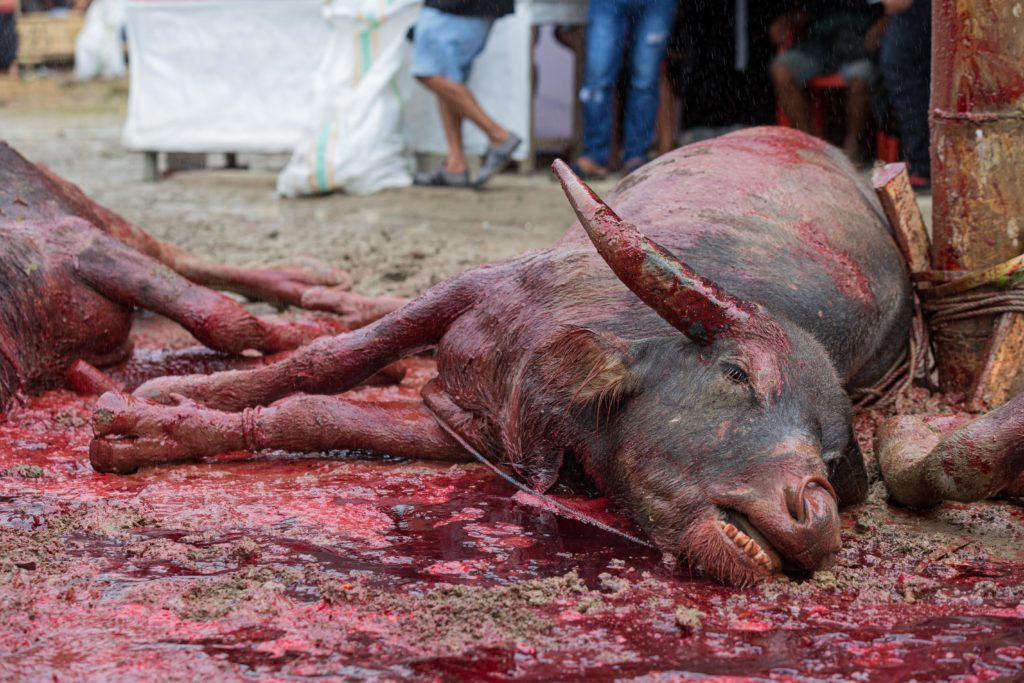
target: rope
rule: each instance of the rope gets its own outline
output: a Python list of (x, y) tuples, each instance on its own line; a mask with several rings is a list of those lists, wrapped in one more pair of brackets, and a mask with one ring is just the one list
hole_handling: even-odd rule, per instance
[(928, 357), (932, 346), (928, 335), (943, 338), (950, 327), (961, 321), (974, 318), (1016, 313), (1024, 316), (1024, 254), (990, 268), (974, 271), (929, 271), (912, 273), (912, 278), (916, 292), (912, 329), (907, 349), (883, 377), (871, 387), (852, 390), (851, 396), (857, 409), (886, 407), (894, 403), (912, 384), (915, 378), (927, 374), (933, 366)]
[(946, 327), (951, 323), (971, 318), (1009, 313), (1017, 313), (1024, 314), (1024, 288), (1005, 291), (987, 291), (956, 295), (925, 302), (924, 307), (931, 315), (930, 324), (937, 329)]
[(257, 406), (245, 408), (242, 413), (242, 430), (243, 440), (246, 450), (253, 452), (259, 452), (262, 448), (262, 440), (259, 434), (259, 421), (262, 411), (262, 407)]
[(929, 362), (930, 341), (921, 306), (915, 295), (911, 331), (906, 348), (889, 370), (872, 386), (855, 388), (850, 393), (854, 408), (858, 410), (886, 408), (894, 404), (911, 386), (915, 378), (926, 375), (931, 366)]
[(655, 545), (643, 539), (615, 528), (585, 513), (570, 507), (551, 497), (528, 486), (504, 471), (483, 455), (463, 438), (452, 426), (438, 415), (429, 405), (425, 404), (426, 409), (434, 418), (441, 428), (463, 448), (502, 479), (521, 491), (537, 498), (554, 507), (576, 521), (593, 526), (647, 548), (656, 549)]

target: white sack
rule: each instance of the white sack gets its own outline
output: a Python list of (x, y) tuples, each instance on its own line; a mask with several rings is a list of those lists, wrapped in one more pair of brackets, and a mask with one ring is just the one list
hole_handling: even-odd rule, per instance
[(121, 30), (125, 23), (125, 12), (123, 0), (95, 0), (86, 10), (84, 24), (76, 39), (74, 67), (74, 77), (78, 80), (90, 80), (96, 78), (111, 79), (124, 76), (126, 72), (126, 65), (121, 37)]
[(368, 194), (387, 188), (411, 185), (410, 163), (404, 152), (403, 119), (403, 98), (395, 80), (405, 65), (410, 46), (405, 36), (415, 21), (421, 4), (420, 0), (392, 0), (386, 4), (378, 0), (333, 0), (325, 9), (325, 15), (332, 26), (330, 41), (315, 80), (313, 100), (310, 109), (310, 126), (286, 167), (278, 177), (277, 189), (280, 194), (291, 197), (339, 190), (353, 194)]

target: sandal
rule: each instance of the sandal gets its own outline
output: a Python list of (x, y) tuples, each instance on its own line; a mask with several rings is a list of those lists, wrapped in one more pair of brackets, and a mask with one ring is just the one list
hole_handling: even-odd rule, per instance
[(422, 172), (415, 174), (413, 181), (414, 185), (432, 187), (470, 187), (468, 172), (464, 171), (460, 172), (448, 172), (442, 164), (432, 171)]

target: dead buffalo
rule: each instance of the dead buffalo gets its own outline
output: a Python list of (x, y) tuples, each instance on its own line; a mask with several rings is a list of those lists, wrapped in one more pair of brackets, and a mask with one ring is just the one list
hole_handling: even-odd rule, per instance
[[(555, 247), (462, 273), (367, 328), (311, 343), (282, 362), (256, 370), (153, 379), (130, 396), (106, 394), (96, 407), (91, 459), (97, 470), (127, 472), (150, 463), (178, 462), (236, 449), (307, 451), (358, 448), (420, 458), (463, 459), (467, 453), (447, 431), (512, 469), (540, 492), (551, 488), (568, 462), (573, 460), (665, 551), (726, 582), (746, 584), (789, 568), (813, 570), (826, 565), (840, 547), (838, 506), (864, 498), (867, 475), (852, 430), (848, 389), (871, 385), (891, 368), (905, 348), (913, 315), (909, 279), (875, 196), (838, 150), (795, 130), (760, 127), (680, 149), (627, 176), (607, 196), (607, 206), (560, 162), (555, 170), (580, 220)], [(337, 396), (395, 359), (436, 346), (439, 376), (426, 388), (420, 405), (368, 404)]]
[(237, 352), (249, 349), (270, 352), (292, 349), (328, 330), (338, 332), (345, 325), (301, 325), (253, 316), (235, 301), (201, 285), (225, 289), (281, 305), (291, 304), (336, 311), (352, 326), (375, 316), (371, 300), (346, 291), (351, 281), (347, 273), (308, 262), (305, 266), (241, 268), (209, 263), (157, 239), (86, 197), (78, 187), (20, 156), (12, 147), (0, 142), (0, 415), (8, 410), (17, 396), (71, 382), (91, 381), (81, 362), (103, 366), (123, 359), (129, 351), (128, 335), (133, 307), (147, 308), (181, 322), (200, 342), (220, 351)]

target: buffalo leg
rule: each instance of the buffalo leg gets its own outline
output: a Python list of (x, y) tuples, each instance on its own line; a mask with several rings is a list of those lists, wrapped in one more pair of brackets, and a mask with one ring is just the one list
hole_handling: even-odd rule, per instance
[(316, 287), (305, 290), (299, 304), (301, 308), (331, 312), (340, 316), (342, 322), (352, 329), (362, 327), (377, 320), (409, 303), (410, 299), (399, 297), (368, 297), (336, 287)]
[[(351, 278), (347, 272), (327, 266), (312, 259), (303, 259), (290, 263), (261, 267), (239, 267), (209, 262), (178, 250), (169, 264), (172, 268), (193, 282), (209, 287), (238, 293), (250, 299), (266, 301), (281, 307), (288, 305), (303, 307), (302, 301), (310, 290), (323, 290), (345, 292), (351, 287)], [(346, 309), (341, 313), (348, 313), (352, 309)]]
[(944, 500), (967, 502), (983, 499), (1001, 493), (1016, 493), (1020, 486), (1024, 465), (1024, 393), (984, 416), (946, 435), (942, 436), (925, 421), (912, 416), (894, 418), (881, 425), (876, 435), (876, 452), (883, 477), (892, 498), (908, 506), (918, 508), (934, 505)]
[(237, 353), (249, 349), (265, 352), (275, 352), (294, 348), (318, 336), (307, 327), (258, 319), (236, 302), (212, 290), (196, 285), (154, 259), (138, 253), (120, 242), (106, 236), (99, 236), (77, 256), (77, 273), (80, 278), (101, 294), (118, 303), (144, 308), (166, 316), (181, 324), (203, 344), (216, 350)]
[(335, 396), (295, 396), (264, 408), (252, 408), (236, 413), (216, 411), (182, 398), (174, 405), (155, 404), (136, 397), (108, 392), (98, 400), (93, 418), (94, 438), (90, 446), (90, 460), (95, 470), (103, 472), (130, 473), (143, 466), (186, 462), (221, 453), (242, 450), (282, 450), (292, 452), (315, 452), (343, 449), (361, 449), (401, 456), (451, 461), (466, 460), (466, 452), (440, 428), (421, 402), (361, 402)]
[(40, 165), (33, 165), (14, 153), (17, 159), (12, 159), (9, 148), (0, 152), (8, 152), (7, 163), (23, 174), (40, 173), (49, 184), (48, 192), (60, 196), (65, 209), (90, 222), (113, 238), (157, 260), (198, 285), (235, 292), (252, 299), (264, 300), (277, 305), (299, 305), (304, 292), (309, 288), (330, 287), (346, 290), (351, 286), (351, 278), (347, 272), (324, 265), (312, 259), (285, 265), (262, 267), (239, 267), (213, 263), (193, 255), (172, 244), (157, 239), (118, 214), (94, 202), (77, 186)]
[(115, 381), (93, 365), (79, 358), (71, 364), (65, 374), (67, 384), (79, 394), (98, 395), (110, 391), (118, 391), (123, 388)]
[(500, 267), (486, 267), (465, 273), (435, 287), (413, 302), (370, 325), (352, 332), (316, 340), (280, 362), (261, 368), (245, 371), (230, 371), (204, 375), (159, 378), (144, 384), (135, 391), (135, 395), (165, 403), (171, 402), (174, 393), (214, 408), (236, 411), (248, 406), (265, 405), (291, 394), (338, 394), (352, 388), (391, 362), (426, 349), (436, 344), (455, 320), (471, 307), (492, 276), (501, 272)]

